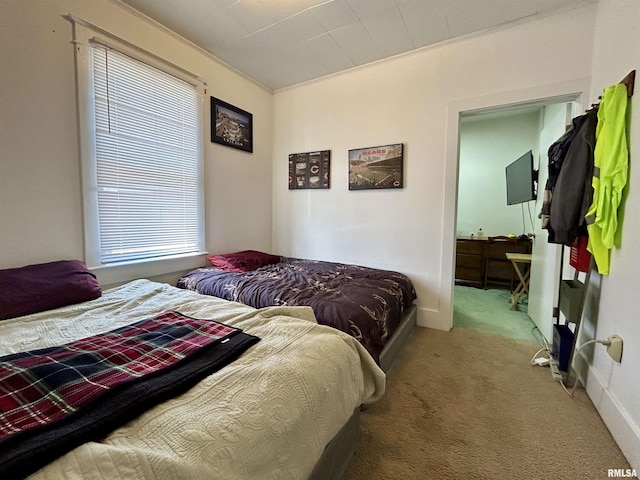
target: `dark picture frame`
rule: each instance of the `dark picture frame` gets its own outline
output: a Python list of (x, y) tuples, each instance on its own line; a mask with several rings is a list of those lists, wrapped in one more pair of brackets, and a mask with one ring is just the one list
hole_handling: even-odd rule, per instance
[(403, 188), (404, 178), (403, 179), (404, 148), (403, 143), (349, 150), (349, 190), (385, 189), (394, 188)]
[(323, 151), (289, 154), (289, 190), (306, 189), (326, 189), (330, 188), (330, 160), (331, 154), (330, 150), (323, 150)]
[(211, 99), (211, 142), (252, 153), (253, 151), (253, 115), (248, 112), (212, 96)]

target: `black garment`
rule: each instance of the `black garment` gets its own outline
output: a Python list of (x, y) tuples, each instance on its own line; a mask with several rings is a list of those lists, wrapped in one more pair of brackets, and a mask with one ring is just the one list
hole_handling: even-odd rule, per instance
[[(574, 134), (563, 158), (560, 150), (558, 157), (553, 159), (553, 169), (559, 169), (552, 192), (549, 211), (549, 223), (547, 227), (549, 234), (548, 242), (570, 245), (579, 234), (586, 233), (585, 215), (591, 205), (593, 194), (592, 182), (594, 162), (595, 136), (597, 121), (597, 109), (591, 109), (585, 115), (575, 118), (573, 122)], [(552, 160), (550, 157), (550, 180), (551, 178), (551, 164)]]
[(538, 216), (541, 220), (541, 228), (548, 229), (552, 232), (552, 230), (549, 226), (549, 221), (552, 197), (562, 165), (567, 152), (580, 127), (587, 118), (587, 114), (573, 118), (571, 127), (555, 142), (548, 148), (548, 175), (543, 196), (541, 211)]

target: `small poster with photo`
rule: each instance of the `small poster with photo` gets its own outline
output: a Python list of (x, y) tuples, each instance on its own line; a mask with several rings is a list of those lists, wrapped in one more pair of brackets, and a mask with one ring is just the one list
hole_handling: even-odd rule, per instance
[(403, 144), (392, 144), (380, 146), (349, 150), (349, 190), (403, 188)]
[(251, 153), (253, 152), (253, 118), (252, 114), (219, 99), (211, 97), (211, 142), (223, 145), (245, 151)]
[(321, 151), (289, 154), (289, 190), (304, 189), (326, 189), (330, 188), (330, 150)]

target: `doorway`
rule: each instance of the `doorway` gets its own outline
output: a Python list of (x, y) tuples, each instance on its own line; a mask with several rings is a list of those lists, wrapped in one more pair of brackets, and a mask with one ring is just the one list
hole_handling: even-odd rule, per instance
[[(456, 240), (456, 258), (453, 326), (529, 341), (541, 341), (535, 327), (528, 314), (528, 296), (524, 295), (512, 306), (510, 300), (511, 292), (517, 283), (514, 270), (504, 254), (508, 251), (530, 253), (534, 239), (534, 216), (539, 207), (537, 200), (509, 205), (506, 186), (505, 167), (520, 158), (533, 159), (533, 168), (539, 169), (541, 164), (540, 132), (546, 109), (540, 105), (525, 105), (478, 113), (463, 113), (460, 118), (460, 129)], [(464, 252), (470, 249), (476, 251), (475, 256)], [(474, 274), (479, 275), (481, 284), (474, 278)]]
[[(500, 233), (531, 234), (535, 238), (532, 259), (532, 275), (529, 302), (526, 311), (532, 318), (546, 339), (551, 339), (553, 320), (553, 307), (556, 303), (560, 249), (555, 246), (546, 246), (546, 232), (540, 228), (537, 216), (540, 206), (540, 200), (525, 207), (512, 206), (520, 220), (513, 224), (513, 214), (511, 224), (519, 227), (492, 226), (491, 220), (484, 220), (490, 227), (483, 227), (475, 220), (472, 227), (459, 210), (464, 208), (458, 194), (467, 191), (464, 184), (465, 124), (469, 122), (476, 122), (479, 131), (485, 126), (482, 122), (490, 121), (495, 123), (520, 116), (537, 117), (537, 127), (534, 134), (536, 155), (534, 164), (540, 172), (539, 193), (543, 191), (546, 180), (547, 148), (564, 132), (567, 121), (578, 113), (579, 105), (574, 102), (581, 96), (577, 93), (510, 103), (471, 108), (479, 103), (487, 105), (487, 99), (478, 99), (466, 101), (469, 108), (457, 104), (454, 109), (457, 118), (450, 114), (450, 123), (455, 122), (457, 127), (451, 129), (449, 140), (456, 153), (455, 163), (449, 157), (448, 170), (448, 177), (453, 184), (453, 195), (451, 191), (452, 185), (447, 183), (448, 194), (454, 196), (454, 203), (456, 207), (450, 227), (452, 242), (451, 255), (453, 259), (450, 309), (451, 321), (453, 327), (455, 259), (455, 238), (460, 234), (476, 233), (479, 227), (491, 234), (493, 228), (503, 229)], [(492, 181), (501, 183), (502, 195), (505, 195), (504, 162), (498, 176)], [(483, 138), (497, 140), (494, 135), (485, 133)], [(509, 163), (522, 153), (511, 155)], [(516, 151), (522, 149), (515, 145)], [(458, 138), (452, 138), (454, 133)]]

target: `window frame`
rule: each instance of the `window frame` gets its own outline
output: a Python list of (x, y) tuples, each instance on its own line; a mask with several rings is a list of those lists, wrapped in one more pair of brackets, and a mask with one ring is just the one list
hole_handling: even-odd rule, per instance
[[(201, 79), (158, 57), (116, 37), (108, 37), (103, 32), (75, 23), (74, 38), (76, 64), (79, 150), (81, 171), (84, 231), (85, 262), (98, 276), (100, 283), (107, 284), (119, 283), (141, 277), (159, 276), (202, 266), (205, 254), (204, 193), (203, 149), (205, 122), (204, 114), (205, 84)], [(102, 264), (100, 258), (100, 229), (98, 211), (96, 148), (95, 127), (94, 84), (92, 59), (94, 42), (120, 52), (188, 83), (196, 88), (198, 96), (198, 117), (197, 166), (198, 252)]]

